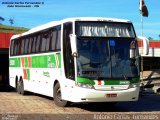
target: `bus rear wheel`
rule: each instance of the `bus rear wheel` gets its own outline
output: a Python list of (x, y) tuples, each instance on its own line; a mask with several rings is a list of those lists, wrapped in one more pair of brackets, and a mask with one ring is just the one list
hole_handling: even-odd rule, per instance
[(17, 93), (21, 94), (20, 93), (20, 83), (17, 79), (16, 85), (16, 89)]
[(20, 79), (21, 80), (17, 81), (17, 87), (16, 88), (18, 93), (22, 95), (24, 95), (25, 94), (23, 81), (20, 77)]
[(54, 95), (53, 94), (54, 98), (54, 102), (57, 106), (61, 107), (65, 107), (69, 105), (69, 102), (65, 100), (62, 100), (61, 95), (61, 90), (60, 85), (61, 84), (57, 83), (56, 84), (54, 87), (54, 93), (53, 91)]

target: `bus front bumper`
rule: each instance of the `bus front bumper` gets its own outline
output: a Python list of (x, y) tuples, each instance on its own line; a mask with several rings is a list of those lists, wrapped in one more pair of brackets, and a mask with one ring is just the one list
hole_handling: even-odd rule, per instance
[(114, 91), (102, 91), (93, 89), (89, 89), (85, 88), (75, 87), (72, 91), (69, 98), (69, 101), (74, 102), (115, 102), (132, 101), (136, 101), (138, 100), (139, 92), (139, 87), (127, 89), (126, 90)]

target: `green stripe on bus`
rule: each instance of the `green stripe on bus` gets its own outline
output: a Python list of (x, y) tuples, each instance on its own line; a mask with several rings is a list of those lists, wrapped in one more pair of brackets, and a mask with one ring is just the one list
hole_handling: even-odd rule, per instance
[(88, 78), (77, 77), (77, 82), (79, 83), (83, 83), (93, 85), (95, 85), (95, 82), (92, 80), (91, 80)]
[[(104, 85), (127, 85), (131, 83), (138, 83), (139, 81), (139, 77), (135, 77), (137, 78), (133, 78), (130, 80), (122, 80), (124, 79), (120, 80), (102, 80), (104, 81)], [(77, 82), (80, 83), (90, 84), (91, 85), (95, 85), (95, 84), (94, 80), (92, 80), (88, 78), (77, 77)]]
[(138, 77), (134, 77), (136, 78), (132, 78), (131, 83), (136, 83), (140, 82), (140, 78)]
[[(31, 62), (32, 60), (32, 68), (56, 68), (57, 64), (56, 59), (54, 54), (50, 55), (40, 56), (33, 56)], [(59, 62), (58, 67), (59, 69), (61, 66), (61, 56), (59, 53), (58, 58), (58, 64)]]
[(20, 58), (10, 58), (9, 61), (9, 66), (12, 67), (20, 67), (21, 66), (20, 62)]
[(32, 68), (48, 68), (47, 63), (47, 56), (33, 56), (32, 59)]
[(58, 68), (61, 68), (61, 56), (62, 55), (58, 54), (58, 59), (59, 63)]
[(26, 69), (27, 75), (27, 79), (30, 80), (30, 70), (28, 69)]
[[(57, 68), (55, 67), (61, 68), (61, 55), (59, 54), (57, 54), (57, 60), (55, 56), (56, 56), (55, 54), (51, 54), (51, 55), (35, 56), (31, 56), (31, 62), (30, 60), (31, 64), (31, 68)], [(10, 67), (21, 67), (21, 63), (20, 58), (12, 58), (8, 59), (10, 60)], [(27, 67), (28, 69), (29, 65), (28, 57), (24, 57), (24, 65), (26, 69)]]
[(28, 68), (28, 57), (26, 57), (24, 58), (25, 64), (25, 68)]
[(47, 63), (48, 61), (47, 66), (49, 68), (56, 68), (56, 60), (55, 55), (50, 55), (49, 54), (48, 59)]
[(107, 85), (123, 85), (130, 84), (130, 81), (122, 80), (104, 80), (104, 84)]

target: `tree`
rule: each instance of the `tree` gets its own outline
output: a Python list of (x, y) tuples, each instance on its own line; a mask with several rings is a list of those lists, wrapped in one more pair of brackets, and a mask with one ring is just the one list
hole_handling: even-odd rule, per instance
[(153, 38), (152, 37), (148, 37), (149, 40), (153, 40)]
[(4, 21), (5, 19), (4, 18), (0, 16), (0, 21)]
[(159, 35), (159, 41), (160, 39), (160, 33)]
[(11, 27), (14, 23), (14, 18), (9, 18), (9, 23), (10, 21)]

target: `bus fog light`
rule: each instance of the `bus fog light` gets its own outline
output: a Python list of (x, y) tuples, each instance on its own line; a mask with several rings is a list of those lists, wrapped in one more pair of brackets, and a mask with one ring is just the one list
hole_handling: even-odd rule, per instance
[(93, 85), (91, 85), (83, 83), (78, 83), (77, 86), (80, 87), (85, 88), (94, 89)]

